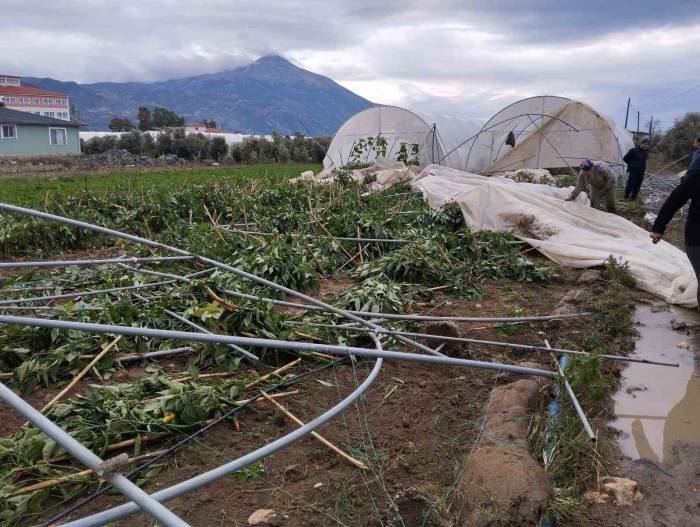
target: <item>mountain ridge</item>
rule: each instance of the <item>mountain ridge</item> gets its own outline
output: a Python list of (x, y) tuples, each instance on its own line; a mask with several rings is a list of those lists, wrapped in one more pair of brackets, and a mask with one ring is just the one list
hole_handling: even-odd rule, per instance
[(348, 117), (374, 104), (326, 77), (309, 71), (293, 64), (279, 55), (267, 55), (247, 65), (219, 72), (153, 82), (102, 82), (81, 84), (73, 81), (60, 81), (55, 79), (29, 77), (22, 80), (30, 85), (63, 93), (69, 96), (80, 120), (92, 130), (107, 130), (109, 121), (114, 117), (126, 117), (134, 122), (138, 106), (165, 106), (184, 116), (189, 123), (213, 118), (222, 130), (256, 133), (276, 132), (286, 134), (298, 131), (314, 135), (333, 134)]

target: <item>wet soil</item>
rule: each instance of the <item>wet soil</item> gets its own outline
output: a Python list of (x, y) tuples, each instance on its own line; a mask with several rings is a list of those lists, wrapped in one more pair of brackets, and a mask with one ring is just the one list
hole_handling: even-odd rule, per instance
[[(169, 503), (192, 526), (245, 525), (250, 514), (260, 508), (275, 509), (279, 526), (335, 525), (422, 525), (437, 525), (452, 518), (451, 508), (464, 454), (477, 447), (484, 420), (484, 408), (494, 387), (518, 379), (513, 375), (476, 370), (385, 362), (380, 375), (362, 401), (318, 431), (325, 437), (372, 468), (364, 472), (348, 464), (312, 438), (307, 438), (268, 458), (256, 468), (223, 478), (204, 488)], [(181, 449), (166, 462), (164, 468), (144, 486), (151, 493), (225, 463), (292, 431), (296, 427), (267, 403), (257, 403), (239, 416), (240, 432), (229, 421), (214, 428), (197, 444)], [(480, 300), (456, 300), (440, 295), (429, 305), (413, 306), (413, 312), (474, 316), (502, 315), (518, 307), (525, 314), (548, 314), (575, 280), (578, 272), (566, 272), (551, 284), (522, 284), (506, 280), (488, 283)], [(296, 386), (300, 393), (281, 402), (305, 422), (334, 405), (366, 377), (372, 363), (364, 361), (355, 369), (345, 364), (306, 379)], [(519, 325), (504, 338), (502, 325), (465, 323), (459, 326), (464, 336), (526, 343), (541, 342), (546, 336), (555, 342), (559, 332), (568, 330), (540, 323)], [(527, 361), (549, 369), (548, 355), (508, 351), (500, 348), (464, 347), (450, 353), (456, 356), (512, 363)], [(122, 502), (122, 497), (108, 493), (71, 517), (83, 516)], [(139, 514), (116, 524), (133, 526), (152, 525), (149, 519)], [(324, 298), (345, 288), (326, 280), (319, 296)], [(9, 434), (17, 428), (7, 426), (2, 428)], [(38, 407), (41, 400), (30, 399)]]
[(682, 309), (641, 305), (635, 314), (640, 335), (633, 356), (679, 362), (679, 368), (665, 368), (661, 371), (642, 364), (629, 364), (621, 372), (622, 377), (618, 392), (614, 395), (615, 419), (611, 424), (617, 431), (617, 446), (613, 446), (608, 454), (612, 474), (627, 477), (638, 482), (644, 498), (627, 509), (606, 504), (592, 506), (592, 520), (596, 525), (615, 526), (681, 526), (700, 525), (700, 373), (697, 366), (700, 335), (695, 328), (674, 330), (671, 325), (678, 322), (696, 324), (698, 315)]

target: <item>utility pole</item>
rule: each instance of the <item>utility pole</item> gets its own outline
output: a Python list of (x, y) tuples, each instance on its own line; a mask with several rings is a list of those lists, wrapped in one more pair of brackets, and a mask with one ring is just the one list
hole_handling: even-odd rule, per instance
[(628, 124), (628, 120), (630, 107), (631, 97), (628, 97), (626, 113), (625, 124), (625, 129), (627, 129)]
[(651, 142), (653, 126), (653, 116), (652, 114), (650, 119), (649, 126), (649, 138), (650, 142)]
[(637, 134), (639, 134), (640, 130), (640, 113), (641, 112), (637, 111)]

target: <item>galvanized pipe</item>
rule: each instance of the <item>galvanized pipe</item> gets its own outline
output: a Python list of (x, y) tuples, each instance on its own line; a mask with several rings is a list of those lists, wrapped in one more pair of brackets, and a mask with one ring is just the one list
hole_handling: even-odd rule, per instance
[[(566, 377), (562, 366), (552, 353), (552, 357), (557, 366), (560, 376), (562, 377), (565, 388), (575, 410), (587, 434), (592, 441), (596, 441), (596, 436), (592, 429), (592, 428), (569, 382)], [(556, 349), (552, 348), (547, 340), (545, 339), (546, 348), (554, 352)], [(562, 360), (566, 359), (562, 356)]]
[[(240, 470), (284, 448), (318, 428), (344, 411), (358, 399), (369, 387), (378, 375), (382, 365), (382, 359), (378, 359), (366, 379), (350, 394), (337, 405), (327, 411), (296, 430), (252, 452), (218, 467), (153, 494), (151, 498), (163, 502), (193, 491), (227, 475)], [(65, 527), (98, 527), (116, 521), (131, 514), (138, 512), (138, 507), (131, 502), (87, 517), (64, 524)]]
[(0, 262), (0, 268), (33, 268), (52, 267), (75, 266), (91, 266), (124, 263), (134, 263), (173, 261), (190, 260), (195, 257), (190, 256), (169, 256), (165, 257), (130, 257), (102, 259), (66, 260), (21, 261), (15, 262)]
[[(81, 292), (67, 293), (59, 295), (51, 295), (18, 299), (0, 300), (0, 306), (5, 305), (13, 305), (19, 303), (27, 303), (39, 301), (48, 301), (98, 295), (125, 291), (156, 287), (164, 285), (168, 285), (176, 283), (184, 277), (179, 277), (178, 280), (171, 280), (159, 282), (154, 282), (138, 285), (129, 286)], [(190, 278), (211, 272), (214, 269), (208, 269), (187, 275), (183, 278)]]
[[(345, 325), (339, 326), (330, 324), (314, 323), (294, 322), (295, 325), (304, 325), (334, 329), (339, 329), (345, 331), (356, 331), (408, 336), (445, 341), (486, 345), (533, 351), (551, 351), (569, 355), (590, 356), (591, 353), (583, 351), (566, 349), (552, 348), (548, 346), (540, 346), (506, 342), (500, 341), (493, 341), (460, 337), (455, 337), (432, 334), (402, 331), (386, 329), (374, 330), (362, 327), (349, 327)], [(648, 364), (673, 367), (679, 367), (679, 363), (674, 363), (658, 361), (653, 361), (639, 358), (605, 354), (598, 354), (600, 358), (616, 361), (644, 363)]]
[[(168, 315), (173, 318), (193, 328), (202, 333), (210, 335), (214, 335), (214, 333), (199, 325), (176, 313), (167, 309), (162, 310)], [(228, 344), (228, 347), (234, 350), (240, 354), (251, 360), (256, 362), (259, 361), (259, 357), (234, 344)]]
[[(202, 256), (196, 255), (184, 250), (147, 239), (80, 221), (26, 208), (0, 203), (0, 210), (5, 210), (21, 214), (32, 216), (110, 235), (119, 238), (170, 251), (182, 256), (195, 256), (199, 261), (233, 273), (255, 282), (281, 291), (287, 294), (295, 296), (320, 308), (359, 322), (369, 327), (376, 328), (380, 327), (373, 323), (365, 321), (349, 312), (335, 307), (309, 296), (242, 270)], [(398, 337), (399, 340), (422, 351), (439, 356), (443, 355), (428, 347), (404, 337)]]
[[(326, 239), (330, 238), (342, 241), (359, 242), (389, 243), (402, 244), (409, 244), (413, 242), (411, 240), (399, 239), (370, 238), (356, 237), (348, 237), (336, 236), (330, 237), (326, 235), (318, 235), (318, 237)], [(269, 237), (277, 235), (283, 236), (298, 237), (302, 235), (298, 233), (291, 233), (287, 232), (281, 233), (276, 233), (253, 231), (231, 228), (225, 225), (219, 225), (217, 226), (233, 232), (258, 236), (265, 236)]]
[(0, 323), (15, 325), (63, 329), (96, 333), (102, 333), (170, 339), (199, 342), (229, 344), (299, 351), (311, 351), (339, 355), (354, 355), (362, 357), (392, 359), (467, 367), (546, 377), (554, 377), (554, 373), (550, 371), (506, 364), (446, 357), (391, 351), (375, 351), (366, 348), (260, 338), (196, 333), (157, 329), (58, 320), (0, 315)]
[[(347, 312), (358, 317), (369, 317), (378, 319), (393, 320), (436, 321), (477, 322), (515, 322), (548, 321), (585, 316), (588, 313), (581, 313), (566, 315), (553, 315), (518, 317), (477, 317), (443, 316), (399, 314), (358, 311), (349, 310)], [(277, 305), (305, 310), (328, 311), (316, 305), (301, 304), (253, 295), (238, 292), (226, 289), (220, 289), (226, 294), (254, 301), (260, 301)]]
[(62, 429), (26, 402), (5, 385), (0, 382), (0, 399), (16, 410), (31, 423), (62, 447), (82, 464), (91, 469), (98, 475), (110, 483), (125, 496), (134, 502), (133, 506), (136, 512), (141, 509), (149, 513), (157, 520), (169, 527), (188, 527), (188, 524), (121, 474), (105, 472), (104, 461)]

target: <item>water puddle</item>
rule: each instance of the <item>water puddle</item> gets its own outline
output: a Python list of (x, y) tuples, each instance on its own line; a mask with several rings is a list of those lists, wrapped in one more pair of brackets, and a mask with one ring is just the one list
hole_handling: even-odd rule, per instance
[[(620, 430), (619, 441), (622, 452), (632, 459), (644, 459), (660, 465), (671, 466), (678, 461), (674, 456), (674, 447), (686, 445), (700, 447), (700, 365), (696, 365), (696, 354), (700, 353), (700, 342), (687, 335), (685, 330), (673, 330), (670, 323), (674, 320), (697, 324), (697, 313), (681, 309), (654, 312), (650, 306), (640, 304), (635, 313), (640, 335), (632, 356), (680, 363), (679, 369), (635, 363), (631, 363), (623, 370), (620, 388), (614, 397), (616, 419), (611, 425)], [(679, 343), (687, 343), (687, 347), (678, 347)]]

